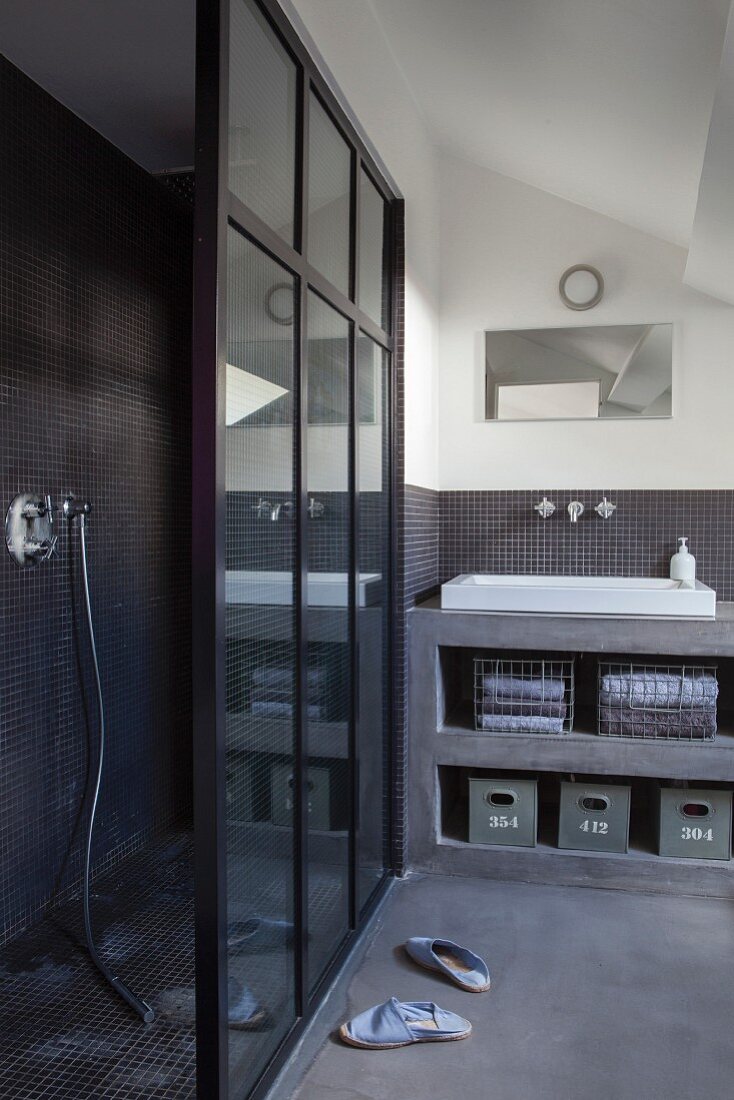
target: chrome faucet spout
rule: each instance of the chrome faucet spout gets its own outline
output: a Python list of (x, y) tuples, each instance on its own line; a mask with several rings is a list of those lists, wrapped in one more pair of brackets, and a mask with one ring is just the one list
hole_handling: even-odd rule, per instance
[(570, 518), (572, 524), (577, 524), (580, 516), (584, 513), (585, 508), (582, 502), (576, 500), (568, 504), (568, 511)]

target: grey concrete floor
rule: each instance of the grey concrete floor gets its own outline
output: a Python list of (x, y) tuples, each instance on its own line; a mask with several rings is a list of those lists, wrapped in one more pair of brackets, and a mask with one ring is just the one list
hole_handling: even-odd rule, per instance
[[(332, 1036), (323, 1046), (294, 1096), (299, 1100), (486, 1100), (687, 1100), (732, 1100), (734, 1089), (734, 903), (722, 900), (496, 882), (434, 876), (413, 877), (397, 885), (386, 905), (375, 940), (349, 988), (344, 1019), (394, 995), (403, 1000), (431, 1000), (470, 1019), (475, 1027), (468, 1041), (432, 1044), (381, 1052), (350, 1049)], [(486, 994), (470, 994), (410, 963), (400, 946), (410, 935), (445, 936), (481, 952), (490, 966), (493, 988)]]

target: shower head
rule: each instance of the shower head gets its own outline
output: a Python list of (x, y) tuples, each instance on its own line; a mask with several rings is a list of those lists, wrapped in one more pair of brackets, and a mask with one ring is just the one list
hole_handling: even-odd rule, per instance
[(70, 494), (65, 498), (63, 506), (63, 513), (65, 517), (72, 520), (77, 516), (87, 516), (91, 512), (92, 504), (88, 501), (83, 501), (76, 498)]

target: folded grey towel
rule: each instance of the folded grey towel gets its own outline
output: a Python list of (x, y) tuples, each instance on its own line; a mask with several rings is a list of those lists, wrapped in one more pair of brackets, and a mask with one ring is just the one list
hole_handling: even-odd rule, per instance
[[(272, 701), (260, 701), (256, 700), (251, 702), (251, 714), (266, 717), (292, 717), (294, 714), (294, 708), (292, 703)], [(322, 721), (322, 707), (315, 705), (309, 705), (307, 711), (309, 719), (313, 721)]]
[(603, 675), (600, 684), (600, 701), (601, 705), (618, 706), (624, 704), (654, 708), (675, 708), (710, 707), (715, 705), (719, 690), (715, 673), (707, 673), (696, 675), (689, 673), (685, 675), (652, 670), (627, 673)]
[(484, 677), (482, 685), (485, 696), (500, 699), (508, 699), (514, 701), (532, 700), (553, 701), (563, 701), (565, 696), (565, 685), (563, 679), (549, 677), (525, 679), (525, 678), (492, 674)]
[(484, 696), (480, 702), (479, 710), (481, 714), (487, 715), (491, 714), (530, 717), (549, 717), (565, 719), (567, 715), (567, 708), (565, 702), (555, 702), (527, 700), (523, 702), (517, 702), (507, 699)]
[(252, 688), (250, 695), (252, 701), (264, 702), (285, 703), (292, 705), (295, 695), (294, 691), (290, 690), (279, 691), (261, 688)]
[(563, 733), (563, 722), (561, 718), (553, 717), (489, 714), (480, 715), (480, 727), (485, 730), (500, 732), (559, 733)]
[[(288, 691), (293, 690), (295, 683), (295, 673), (294, 669), (271, 666), (264, 666), (254, 670), (252, 674), (252, 685), (261, 688), (279, 691)], [(309, 668), (307, 675), (308, 689), (315, 689), (322, 686), (327, 677), (327, 670), (323, 668)]]
[(632, 710), (628, 707), (613, 707), (601, 706), (599, 710), (599, 734), (609, 736), (681, 739), (713, 739), (717, 729), (716, 709), (712, 708), (691, 709), (679, 713)]

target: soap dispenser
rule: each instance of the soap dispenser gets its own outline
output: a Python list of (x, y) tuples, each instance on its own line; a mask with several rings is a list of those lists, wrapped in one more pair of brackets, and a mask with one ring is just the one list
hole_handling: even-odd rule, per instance
[(696, 574), (696, 563), (695, 558), (689, 551), (687, 545), (687, 537), (680, 537), (678, 540), (678, 551), (672, 556), (670, 566), (670, 576), (672, 580), (692, 584), (695, 582)]

